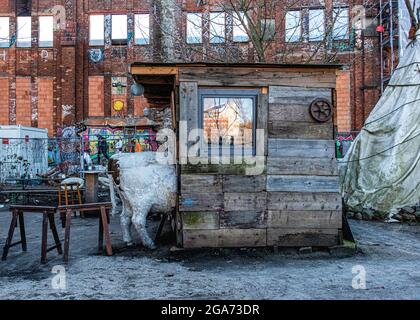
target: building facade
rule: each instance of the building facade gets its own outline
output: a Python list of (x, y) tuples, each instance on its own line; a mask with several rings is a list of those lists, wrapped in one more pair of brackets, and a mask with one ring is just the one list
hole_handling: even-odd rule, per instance
[[(377, 8), (375, 3), (359, 1), (272, 0), (266, 2), (266, 7), (245, 20), (242, 9), (229, 7), (219, 0), (0, 0), (0, 124), (19, 124), (29, 126), (47, 128), (50, 136), (60, 135), (63, 128), (82, 121), (90, 127), (113, 126), (142, 126), (147, 124), (143, 113), (148, 104), (142, 96), (133, 96), (130, 90), (133, 80), (129, 72), (131, 64), (135, 62), (196, 62), (340, 63), (344, 66), (338, 73), (336, 95), (338, 132), (358, 131), (380, 96), (380, 74), (379, 37), (376, 31)], [(247, 30), (254, 30), (251, 40)]]

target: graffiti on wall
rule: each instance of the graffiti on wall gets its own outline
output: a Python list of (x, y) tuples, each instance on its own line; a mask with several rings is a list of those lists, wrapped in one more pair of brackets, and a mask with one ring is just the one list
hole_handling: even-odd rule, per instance
[(100, 48), (98, 49), (89, 49), (88, 52), (89, 57), (90, 61), (94, 63), (98, 63), (102, 61), (103, 61), (104, 57), (104, 50)]
[(354, 140), (355, 136), (351, 133), (338, 133), (336, 137), (336, 150), (337, 158), (342, 158), (345, 156), (351, 145)]

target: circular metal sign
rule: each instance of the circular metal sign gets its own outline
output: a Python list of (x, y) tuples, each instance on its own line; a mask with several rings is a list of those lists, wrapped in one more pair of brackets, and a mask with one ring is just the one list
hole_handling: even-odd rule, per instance
[(321, 98), (316, 98), (310, 105), (309, 111), (313, 119), (319, 122), (325, 122), (331, 119), (332, 115), (332, 107), (330, 103), (327, 99)]

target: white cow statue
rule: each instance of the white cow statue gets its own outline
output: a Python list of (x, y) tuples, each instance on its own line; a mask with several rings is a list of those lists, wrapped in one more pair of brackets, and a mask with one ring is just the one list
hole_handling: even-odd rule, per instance
[(146, 219), (149, 212), (171, 212), (176, 205), (177, 183), (175, 165), (162, 165), (156, 161), (155, 153), (151, 152), (141, 152), (137, 153), (123, 153), (117, 154), (111, 157), (108, 164), (108, 170), (112, 172), (109, 176), (110, 180), (110, 190), (113, 207), (112, 213), (115, 214), (115, 191), (117, 192), (122, 202), (121, 223), (123, 235), (123, 240), (129, 245), (133, 244), (131, 232), (131, 224), (134, 224), (144, 246), (151, 249), (155, 249), (155, 244), (148, 234), (146, 228)]

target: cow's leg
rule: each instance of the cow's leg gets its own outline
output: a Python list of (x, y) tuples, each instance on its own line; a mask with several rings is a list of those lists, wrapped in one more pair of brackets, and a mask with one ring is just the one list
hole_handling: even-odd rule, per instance
[(142, 242), (144, 246), (150, 249), (155, 249), (156, 247), (153, 241), (149, 236), (147, 232), (146, 225), (146, 219), (151, 206), (145, 204), (141, 205), (142, 204), (133, 206), (133, 214), (132, 221), (136, 229), (140, 236)]
[(115, 186), (114, 181), (112, 175), (108, 174), (109, 181), (109, 185), (110, 197), (112, 205), (111, 215), (113, 215), (113, 216), (117, 213), (116, 208), (116, 198), (115, 189), (119, 187), (117, 186)]
[(122, 230), (123, 237), (123, 241), (125, 242), (127, 246), (131, 246), (133, 245), (133, 241), (131, 233), (131, 228), (133, 212), (131, 205), (128, 200), (124, 192), (120, 190), (119, 194), (122, 201), (122, 212), (120, 218), (120, 222)]

